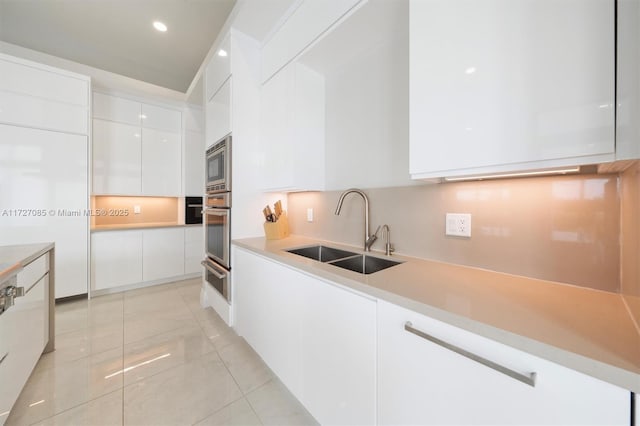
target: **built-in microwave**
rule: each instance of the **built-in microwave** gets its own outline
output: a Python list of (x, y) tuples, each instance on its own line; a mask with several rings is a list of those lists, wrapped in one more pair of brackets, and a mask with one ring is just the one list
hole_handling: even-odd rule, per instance
[(210, 148), (206, 152), (206, 183), (207, 193), (226, 192), (231, 191), (231, 144), (232, 138), (230, 134), (217, 142)]

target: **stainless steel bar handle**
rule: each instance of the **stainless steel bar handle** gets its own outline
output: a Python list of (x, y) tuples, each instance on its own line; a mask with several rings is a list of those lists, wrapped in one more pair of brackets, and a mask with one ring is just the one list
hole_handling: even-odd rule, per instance
[(404, 326), (405, 330), (420, 337), (436, 344), (465, 357), (484, 365), (510, 377), (526, 384), (535, 388), (536, 374), (534, 371), (528, 375), (522, 374), (494, 362), (439, 339), (413, 327), (411, 322), (407, 321)]
[(224, 279), (227, 275), (224, 273), (220, 273), (211, 267), (206, 261), (202, 261), (201, 264), (203, 266), (210, 272), (219, 279)]
[(203, 204), (188, 204), (187, 207), (192, 208), (203, 207)]
[(7, 357), (9, 353), (10, 352), (5, 353), (0, 359), (0, 364), (2, 364)]

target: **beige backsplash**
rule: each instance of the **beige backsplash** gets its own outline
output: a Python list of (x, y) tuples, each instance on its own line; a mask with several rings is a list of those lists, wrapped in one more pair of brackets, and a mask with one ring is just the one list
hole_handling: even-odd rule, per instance
[(636, 324), (640, 324), (640, 162), (636, 162), (621, 175), (621, 218), (621, 293), (635, 318)]
[[(177, 224), (179, 220), (179, 199), (175, 197), (139, 197), (117, 196), (96, 196), (92, 198), (92, 211), (99, 209), (106, 212), (106, 215), (92, 216), (92, 226), (107, 225), (134, 224), (149, 223), (158, 223)], [(134, 214), (134, 208), (135, 205), (140, 206), (140, 214)], [(119, 215), (118, 212), (123, 210), (129, 213), (126, 215)]]
[[(612, 292), (620, 292), (620, 203), (618, 189), (618, 174), (551, 177), (424, 185), (394, 188), (364, 189), (370, 200), (372, 233), (378, 225), (389, 224), (391, 239), (398, 253), (576, 285)], [(340, 191), (293, 193), (288, 195), (288, 212), (292, 233), (355, 245), (363, 245), (363, 200), (354, 194), (345, 199), (341, 215), (335, 217), (334, 212)], [(472, 235), (470, 239), (445, 236), (445, 217), (447, 213), (472, 213)], [(314, 223), (306, 222), (307, 208), (314, 208)], [(381, 232), (373, 250), (383, 250)], [(634, 217), (637, 237), (637, 213)], [(639, 208), (635, 201), (636, 214)]]

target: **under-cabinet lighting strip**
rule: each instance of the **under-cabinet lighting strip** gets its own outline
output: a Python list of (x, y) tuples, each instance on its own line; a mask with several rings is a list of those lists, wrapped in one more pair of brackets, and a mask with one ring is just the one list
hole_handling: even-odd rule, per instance
[(514, 177), (539, 176), (565, 174), (572, 173), (576, 173), (580, 171), (580, 167), (573, 167), (575, 168), (559, 169), (553, 169), (523, 172), (504, 173), (485, 175), (478, 175), (458, 177), (445, 177), (443, 180), (447, 182), (460, 181), (494, 179)]

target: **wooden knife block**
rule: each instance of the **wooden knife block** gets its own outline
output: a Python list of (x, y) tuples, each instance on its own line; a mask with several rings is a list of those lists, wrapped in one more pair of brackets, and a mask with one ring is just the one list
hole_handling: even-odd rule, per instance
[(280, 216), (276, 222), (264, 222), (264, 228), (267, 241), (268, 240), (273, 240), (285, 238), (289, 235), (289, 226), (287, 217), (284, 211)]

